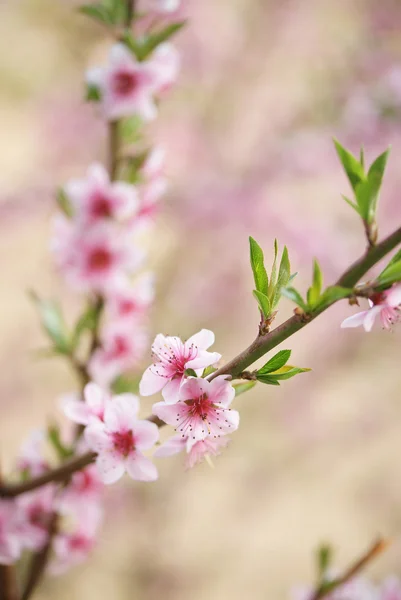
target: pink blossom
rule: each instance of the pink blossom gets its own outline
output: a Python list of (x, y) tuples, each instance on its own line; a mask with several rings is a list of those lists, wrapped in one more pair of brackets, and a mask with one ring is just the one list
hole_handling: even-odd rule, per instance
[(111, 218), (119, 221), (132, 217), (136, 212), (138, 205), (138, 194), (134, 186), (124, 182), (115, 182), (111, 183), (109, 176), (105, 168), (99, 164), (93, 164), (89, 168), (85, 179), (77, 180), (72, 180), (65, 185), (64, 189), (73, 206), (75, 215), (80, 223), (84, 225), (92, 225), (96, 222)]
[(362, 325), (366, 332), (370, 332), (374, 324), (376, 317), (380, 316), (382, 324), (385, 329), (389, 329), (399, 318), (399, 308), (401, 304), (401, 285), (397, 285), (388, 290), (374, 294), (369, 300), (370, 308), (366, 311), (359, 312), (344, 320), (341, 325), (342, 328), (352, 328)]
[(103, 109), (106, 117), (111, 120), (134, 115), (138, 115), (146, 121), (153, 120), (157, 112), (153, 97), (156, 92), (160, 87), (160, 71), (153, 66), (149, 61), (138, 62), (135, 57), (124, 44), (118, 43), (111, 48), (108, 67), (92, 69), (87, 74), (87, 80), (89, 84), (97, 86), (100, 90)]
[(109, 395), (100, 387), (94, 383), (88, 383), (84, 389), (84, 402), (76, 394), (72, 394), (64, 396), (61, 401), (64, 412), (69, 419), (79, 424), (88, 425), (91, 420), (103, 420), (106, 405), (110, 400)]
[(23, 547), (33, 550), (39, 550), (45, 545), (48, 538), (48, 529), (55, 505), (55, 488), (52, 483), (31, 492), (23, 494), (17, 498), (16, 505), (19, 512), (19, 538)]
[(156, 403), (153, 407), (153, 413), (167, 423), (174, 426), (176, 431), (184, 438), (190, 438), (197, 441), (211, 437), (216, 439), (237, 429), (239, 424), (239, 413), (229, 407), (235, 396), (235, 390), (222, 374), (211, 381), (205, 379), (192, 377), (188, 378), (182, 386), (179, 395), (179, 401), (175, 404), (168, 404), (164, 402)]
[(401, 600), (401, 583), (399, 578), (394, 576), (389, 576), (391, 577), (386, 578), (382, 584), (380, 588), (380, 600)]
[(93, 355), (89, 364), (89, 371), (94, 381), (101, 385), (106, 386), (112, 382), (114, 378), (122, 372), (132, 369), (142, 357), (148, 345), (148, 337), (146, 333), (136, 320), (129, 323), (123, 319), (109, 323), (105, 326), (101, 334), (101, 347), (97, 349)]
[(159, 179), (163, 174), (165, 162), (165, 151), (161, 146), (157, 146), (150, 152), (141, 170), (144, 177), (148, 180), (152, 180)]
[(174, 46), (169, 43), (163, 43), (157, 47), (153, 54), (152, 58), (148, 63), (152, 67), (156, 82), (157, 90), (160, 92), (168, 90), (171, 86), (176, 81), (180, 67), (180, 55)]
[(28, 472), (31, 477), (38, 476), (48, 469), (49, 465), (47, 460), (44, 459), (43, 454), (43, 443), (45, 439), (45, 435), (43, 431), (39, 430), (34, 430), (29, 436), (22, 446), (19, 455), (17, 462), (17, 467), (19, 471)]
[(155, 361), (143, 374), (140, 384), (140, 394), (144, 396), (152, 395), (162, 390), (162, 394), (165, 401), (170, 404), (177, 402), (181, 385), (184, 379), (186, 369), (193, 369), (197, 375), (201, 375), (204, 368), (216, 364), (222, 356), (216, 352), (211, 353), (206, 351), (214, 342), (214, 333), (208, 330), (203, 329), (191, 337), (184, 344), (179, 337), (157, 335), (152, 346), (152, 354)]
[(60, 215), (55, 223), (55, 236), (53, 247), (57, 264), (72, 287), (85, 291), (91, 291), (104, 292), (116, 285), (125, 273), (134, 272), (140, 264), (143, 258), (143, 252), (133, 245), (131, 237), (126, 231), (122, 231), (115, 223), (100, 224), (84, 231), (80, 231), (67, 219)]
[(138, 213), (138, 219), (153, 219), (157, 211), (159, 200), (165, 195), (167, 188), (167, 181), (163, 178), (158, 178), (142, 186), (141, 191), (141, 198), (140, 207)]
[(67, 515), (72, 511), (81, 511), (89, 506), (89, 510), (93, 511), (93, 506), (97, 504), (101, 498), (104, 486), (101, 480), (97, 469), (95, 465), (91, 465), (81, 471), (74, 473), (68, 486), (62, 491), (57, 500), (57, 507), (60, 512)]
[(158, 476), (157, 470), (151, 461), (142, 454), (142, 450), (150, 449), (156, 442), (159, 436), (158, 428), (155, 424), (145, 420), (138, 420), (137, 415), (139, 408), (139, 401), (137, 397), (131, 394), (122, 394), (113, 398), (111, 403), (106, 406), (104, 422), (91, 422), (85, 430), (85, 438), (90, 448), (98, 454), (96, 465), (103, 483), (110, 484), (121, 478), (124, 472), (128, 472), (131, 478), (142, 481), (155, 481)]
[(218, 456), (223, 448), (227, 446), (230, 440), (226, 437), (210, 438), (209, 437), (198, 441), (194, 441), (190, 437), (184, 438), (180, 435), (178, 435), (171, 438), (161, 445), (154, 453), (154, 457), (167, 457), (178, 453), (184, 450), (187, 452), (186, 468), (190, 468), (203, 461), (204, 457)]
[(135, 318), (144, 314), (154, 299), (154, 276), (150, 271), (139, 276), (132, 285), (123, 279), (117, 287), (110, 291), (107, 300), (107, 311), (111, 320), (119, 320)]
[(19, 558), (21, 551), (21, 541), (17, 534), (16, 505), (14, 500), (0, 499), (0, 565), (5, 565), (12, 564)]

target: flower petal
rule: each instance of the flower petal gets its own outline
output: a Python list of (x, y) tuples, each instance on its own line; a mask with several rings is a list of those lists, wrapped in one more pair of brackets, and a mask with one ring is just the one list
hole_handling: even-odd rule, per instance
[(211, 385), (212, 391), (210, 397), (215, 403), (219, 403), (225, 407), (229, 406), (233, 400), (235, 396), (235, 390), (229, 381), (228, 382), (225, 375), (221, 375), (212, 380)]
[(121, 478), (124, 474), (125, 470), (124, 462), (115, 454), (111, 452), (103, 453), (98, 456), (96, 460), (96, 465), (101, 479), (103, 483), (107, 484), (111, 484), (115, 482)]
[(139, 389), (140, 395), (145, 396), (149, 396), (154, 394), (162, 390), (164, 386), (168, 383), (169, 377), (165, 374), (165, 370), (160, 363), (155, 363), (146, 369), (142, 377), (139, 385)]
[(85, 440), (89, 448), (95, 452), (104, 452), (108, 451), (113, 447), (112, 442), (107, 434), (105, 430), (104, 424), (100, 422), (94, 422), (89, 425), (85, 428), (84, 434)]
[(75, 395), (71, 394), (62, 398), (61, 401), (62, 409), (67, 417), (74, 422), (79, 424), (86, 425), (89, 423), (90, 415), (90, 410), (86, 403), (76, 399)]
[(363, 325), (366, 332), (370, 332), (371, 331), (374, 324), (374, 322), (376, 318), (381, 312), (383, 308), (383, 307), (379, 305), (375, 305), (377, 306), (372, 307), (366, 314)]
[(142, 450), (148, 449), (154, 446), (154, 444), (158, 441), (159, 437), (159, 430), (156, 424), (150, 422), (145, 420), (141, 420), (136, 423), (133, 429), (133, 432), (135, 440), (135, 446)]
[(192, 344), (196, 346), (201, 350), (205, 350), (215, 343), (215, 334), (211, 331), (206, 329), (202, 329), (202, 330), (192, 336), (187, 340), (186, 344), (189, 346)]
[(390, 289), (387, 293), (386, 299), (385, 303), (391, 307), (395, 308), (401, 305), (401, 285), (397, 285)]
[(165, 386), (162, 391), (162, 395), (164, 399), (167, 404), (174, 404), (179, 401), (179, 397), (181, 384), (183, 380), (183, 376), (176, 376), (168, 382)]
[(158, 472), (156, 466), (147, 458), (138, 452), (127, 457), (125, 464), (128, 473), (132, 479), (142, 481), (148, 481), (146, 482), (155, 481), (158, 477)]
[(355, 314), (345, 319), (341, 324), (341, 328), (352, 328), (356, 327), (361, 326), (364, 324), (365, 318), (367, 314), (370, 311), (363, 311)]
[(174, 436), (162, 444), (154, 453), (153, 457), (168, 457), (176, 454), (182, 451), (186, 448), (187, 439), (180, 436)]
[(221, 354), (214, 352), (212, 353), (204, 351), (200, 351), (197, 356), (193, 359), (186, 362), (185, 366), (186, 368), (197, 369), (205, 368), (208, 366), (215, 365), (221, 358)]

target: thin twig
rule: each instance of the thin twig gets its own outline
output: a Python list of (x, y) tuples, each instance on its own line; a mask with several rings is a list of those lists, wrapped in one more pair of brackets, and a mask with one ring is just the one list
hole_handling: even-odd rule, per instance
[(0, 565), (0, 600), (19, 600), (19, 593), (17, 580), (16, 573), (16, 569), (14, 565)]
[(21, 598), (21, 600), (29, 600), (43, 576), (51, 552), (53, 540), (57, 533), (59, 517), (57, 513), (53, 513), (50, 518), (48, 529), (48, 538), (46, 543), (42, 550), (32, 556), (27, 579)]
[(380, 538), (359, 558), (339, 577), (329, 582), (324, 582), (320, 584), (312, 596), (310, 600), (321, 600), (336, 589), (345, 584), (357, 575), (374, 559), (381, 554), (388, 548), (391, 541)]

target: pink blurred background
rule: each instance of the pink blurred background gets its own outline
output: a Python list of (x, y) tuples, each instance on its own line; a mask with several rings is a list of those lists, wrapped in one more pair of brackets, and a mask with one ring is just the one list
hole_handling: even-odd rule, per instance
[[(329, 284), (364, 250), (363, 230), (356, 216), (340, 197), (349, 190), (333, 149), (332, 135), (356, 151), (363, 143), (369, 161), (391, 143), (392, 149), (379, 212), (380, 233), (384, 235), (400, 222), (399, 200), (401, 141), (401, 4), (396, 0), (218, 0), (189, 0), (189, 26), (175, 39), (183, 57), (183, 74), (161, 108), (160, 118), (149, 130), (149, 137), (165, 146), (170, 184), (151, 243), (151, 262), (158, 279), (157, 300), (152, 317), (152, 331), (188, 336), (205, 326), (217, 332), (216, 348), (228, 361), (255, 337), (258, 321), (248, 257), (248, 235), (254, 236), (271, 257), (274, 237), (288, 246), (298, 288), (305, 290), (310, 281), (313, 257), (319, 258)], [(139, 600), (202, 600), (288, 598), (293, 583), (314, 579), (312, 551), (324, 540), (336, 546), (340, 568), (362, 551), (379, 532), (395, 539), (391, 548), (370, 570), (373, 577), (392, 572), (401, 574), (401, 486), (398, 474), (401, 445), (399, 430), (400, 406), (399, 333), (386, 334), (378, 327), (372, 334), (339, 329), (339, 323), (352, 310), (343, 302), (282, 346), (293, 348), (292, 362), (314, 370), (277, 388), (261, 386), (236, 401), (242, 425), (212, 471), (206, 463), (185, 473), (181, 456), (159, 461), (160, 481), (150, 486), (125, 481), (109, 492), (107, 522), (92, 560), (63, 577), (48, 580), (36, 597)], [(0, 156), (0, 258), (2, 281), (0, 300), (0, 448), (2, 468), (7, 472), (23, 439), (33, 427), (40, 427), (52, 417), (63, 421), (55, 400), (75, 387), (74, 377), (60, 360), (38, 360), (36, 351), (46, 344), (26, 292), (33, 287), (45, 296), (58, 295), (67, 306), (76, 307), (79, 299), (67, 292), (55, 274), (48, 248), (55, 188), (69, 177), (82, 175), (93, 158), (104, 159), (106, 130), (90, 106), (83, 104), (83, 71), (105, 57), (110, 43), (103, 29), (77, 13), (69, 0), (1, 0), (0, 5), (0, 127), (3, 151)], [(284, 301), (277, 319), (283, 320), (292, 312), (291, 304)], [(149, 412), (153, 399), (143, 401), (143, 415)]]

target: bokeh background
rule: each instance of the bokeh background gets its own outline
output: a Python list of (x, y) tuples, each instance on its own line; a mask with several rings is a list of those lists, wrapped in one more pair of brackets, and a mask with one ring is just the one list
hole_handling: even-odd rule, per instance
[[(340, 198), (349, 188), (333, 151), (332, 135), (356, 151), (363, 143), (369, 160), (391, 143), (392, 151), (382, 195), (379, 220), (381, 236), (400, 223), (401, 143), (401, 2), (389, 0), (188, 0), (189, 27), (175, 39), (184, 59), (181, 78), (161, 107), (160, 117), (148, 134), (166, 147), (170, 190), (159, 214), (150, 257), (158, 278), (157, 301), (152, 316), (152, 334), (162, 331), (187, 337), (203, 326), (216, 331), (216, 348), (228, 361), (255, 337), (258, 321), (248, 257), (248, 235), (253, 235), (271, 256), (274, 238), (287, 245), (300, 290), (310, 283), (312, 258), (319, 258), (329, 284), (364, 250), (364, 235), (357, 216)], [(401, 572), (400, 385), (400, 333), (387, 334), (378, 327), (371, 334), (338, 328), (341, 320), (353, 310), (344, 303), (319, 318), (283, 346), (293, 348), (292, 362), (314, 370), (276, 388), (261, 386), (236, 401), (242, 425), (212, 470), (206, 463), (185, 472), (182, 455), (158, 461), (161, 480), (152, 486), (125, 481), (112, 489), (107, 497), (108, 515), (97, 550), (89, 562), (62, 577), (47, 580), (37, 598), (208, 600), (288, 598), (293, 584), (314, 580), (313, 551), (322, 540), (332, 542), (340, 569), (363, 550), (379, 532), (395, 539), (391, 549), (368, 570), (372, 577)], [(46, 343), (26, 294), (30, 287), (61, 298), (67, 307), (78, 304), (57, 278), (48, 250), (55, 187), (70, 177), (82, 175), (91, 160), (105, 158), (105, 127), (83, 100), (83, 70), (103, 59), (110, 43), (104, 31), (76, 12), (70, 0), (0, 0), (0, 254), (1, 276), (0, 313), (0, 448), (3, 470), (10, 469), (21, 442), (31, 429), (59, 416), (56, 399), (76, 386), (73, 375), (59, 360), (39, 360), (36, 351)], [(286, 318), (293, 308), (284, 300), (277, 320)], [(145, 416), (154, 398), (142, 402)]]

